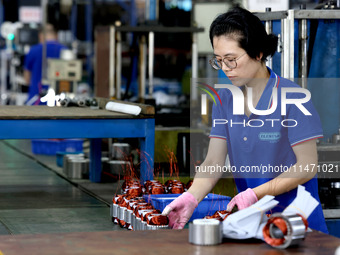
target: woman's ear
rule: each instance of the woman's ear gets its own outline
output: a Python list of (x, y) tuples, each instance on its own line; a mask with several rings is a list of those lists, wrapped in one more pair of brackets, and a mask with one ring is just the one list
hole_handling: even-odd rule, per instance
[(261, 61), (263, 56), (263, 54), (261, 51), (258, 56), (256, 58), (257, 61)]

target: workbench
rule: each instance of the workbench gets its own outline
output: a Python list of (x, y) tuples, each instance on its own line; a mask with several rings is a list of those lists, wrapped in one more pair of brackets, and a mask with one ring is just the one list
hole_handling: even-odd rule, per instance
[(143, 107), (142, 113), (138, 116), (99, 109), (91, 109), (87, 107), (58, 107), (36, 106), (0, 106), (0, 139), (49, 139), (90, 138), (90, 180), (93, 182), (101, 182), (101, 138), (140, 138), (141, 156), (140, 175), (141, 181), (149, 180), (153, 179), (154, 140), (155, 132), (154, 110), (152, 106), (148, 107)]
[(335, 237), (318, 232), (307, 233), (305, 240), (298, 246), (280, 250), (271, 247), (260, 240), (244, 240), (240, 241), (225, 239), (222, 244), (214, 246), (199, 246), (193, 245), (188, 242), (188, 229), (178, 230), (172, 230), (127, 231), (83, 232), (30, 235), (0, 236), (0, 254), (8, 255), (57, 254), (79, 254), (83, 255), (92, 254), (100, 255), (105, 254), (115, 254), (124, 255), (143, 254), (154, 255), (168, 254), (199, 255), (219, 255), (223, 254), (252, 255), (257, 255), (261, 254), (270, 255), (306, 254), (311, 255), (333, 255), (336, 249), (340, 244), (340, 239)]

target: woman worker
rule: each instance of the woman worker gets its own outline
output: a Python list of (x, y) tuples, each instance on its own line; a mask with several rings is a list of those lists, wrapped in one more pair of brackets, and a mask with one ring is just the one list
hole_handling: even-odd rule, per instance
[[(218, 16), (212, 23), (210, 29), (210, 39), (214, 53), (214, 58), (210, 60), (211, 66), (217, 70), (222, 69), (231, 82), (243, 92), (244, 98), (244, 115), (233, 114), (233, 100), (236, 100), (229, 89), (220, 89), (219, 94), (223, 104), (212, 107), (212, 119), (229, 120), (229, 124), (221, 125), (213, 125), (210, 135), (210, 140), (207, 155), (199, 169), (207, 169), (207, 166), (224, 166), (226, 155), (229, 154), (230, 164), (238, 170), (234, 175), (235, 183), (239, 193), (230, 201), (227, 210), (232, 210), (235, 205), (241, 210), (253, 204), (266, 195), (274, 195), (280, 206), (271, 212), (281, 211), (289, 205), (297, 195), (297, 185), (304, 185), (314, 198), (319, 201), (317, 180), (316, 176), (317, 156), (316, 139), (322, 137), (322, 131), (320, 119), (310, 100), (302, 105), (311, 115), (307, 115), (298, 107), (293, 104), (286, 104), (286, 115), (281, 114), (281, 96), (283, 88), (299, 88), (299, 86), (291, 81), (280, 77), (265, 65), (265, 61), (268, 56), (274, 54), (277, 46), (277, 36), (267, 34), (262, 23), (255, 15), (244, 9), (238, 7)], [(198, 171), (189, 190), (176, 199), (164, 209), (163, 214), (168, 215), (171, 228), (183, 228), (190, 218), (195, 208), (211, 190), (222, 175), (218, 172), (212, 178)], [(328, 233), (320, 203), (308, 219), (309, 226), (313, 229)], [(282, 169), (279, 173), (269, 173), (257, 174), (240, 172), (248, 166), (268, 166), (267, 170), (274, 167)], [(270, 109), (275, 103), (273, 99), (275, 96), (273, 88), (277, 88), (277, 106), (275, 111), (268, 115), (258, 115), (253, 113), (254, 109), (263, 111)], [(285, 93), (288, 99), (301, 99), (306, 96), (302, 93)], [(230, 125), (230, 119), (234, 124)]]

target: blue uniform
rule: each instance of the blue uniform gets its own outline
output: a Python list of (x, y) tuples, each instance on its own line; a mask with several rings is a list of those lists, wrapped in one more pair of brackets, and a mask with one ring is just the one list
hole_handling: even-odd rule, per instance
[[(274, 72), (270, 70), (270, 78), (256, 107), (257, 110), (265, 110), (270, 109), (273, 103), (273, 87), (277, 88), (278, 103), (275, 111), (268, 115), (261, 115), (251, 114), (250, 116), (233, 114), (233, 97), (230, 89), (220, 89), (219, 94), (223, 105), (213, 105), (212, 116), (213, 120), (219, 119), (212, 128), (210, 135), (211, 138), (219, 138), (227, 140), (227, 145), (229, 158), (238, 191), (241, 192), (249, 188), (254, 188), (271, 180), (296, 163), (296, 157), (293, 151), (292, 147), (298, 144), (312, 139), (321, 138), (323, 134), (319, 116), (310, 100), (302, 105), (312, 114), (306, 116), (298, 107), (293, 104), (287, 104), (286, 115), (281, 115), (281, 88), (301, 88), (291, 81), (278, 76)], [(323, 232), (328, 233), (322, 210), (321, 203), (308, 218), (309, 226), (312, 228)], [(297, 188), (274, 198), (280, 203), (272, 212), (280, 212), (290, 204), (296, 196)], [(313, 197), (319, 201), (317, 177), (303, 184)], [(294, 92), (296, 93), (287, 93), (287, 98), (291, 99), (300, 98), (304, 98), (305, 94)], [(296, 172), (304, 171), (297, 166)]]
[[(25, 57), (24, 66), (25, 69), (31, 72), (31, 79), (29, 88), (29, 92), (28, 101), (34, 96), (39, 94), (43, 89), (47, 89), (47, 86), (43, 86), (41, 83), (42, 75), (42, 54), (43, 44), (38, 44), (31, 47), (30, 51), (28, 53)], [(46, 58), (59, 58), (61, 50), (66, 48), (65, 46), (56, 41), (46, 41)], [(40, 97), (37, 102), (39, 104)]]

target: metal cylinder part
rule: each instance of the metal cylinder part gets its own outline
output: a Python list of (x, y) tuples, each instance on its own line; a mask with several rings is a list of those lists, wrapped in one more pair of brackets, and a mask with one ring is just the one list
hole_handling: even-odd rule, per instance
[(124, 207), (119, 207), (118, 210), (118, 219), (119, 219), (126, 222), (126, 210), (128, 210)]
[(286, 224), (287, 228), (287, 232), (284, 236), (283, 234), (272, 222), (269, 226), (269, 232), (271, 237), (274, 238), (284, 238), (284, 242), (280, 245), (276, 246), (274, 246), (275, 248), (284, 249), (290, 246), (296, 245), (300, 243), (300, 241), (304, 239), (306, 231), (306, 227), (303, 220), (301, 216), (296, 214), (288, 215), (284, 215), (280, 213), (273, 213), (269, 219), (269, 220), (273, 218), (280, 218), (284, 220)]
[(141, 226), (140, 224), (141, 228), (140, 230), (147, 230), (147, 226), (146, 228), (147, 224), (147, 222), (145, 221), (141, 221)]
[(131, 218), (131, 225), (133, 228), (134, 231), (135, 229), (136, 222), (135, 224), (136, 220), (136, 216), (132, 213)]
[(135, 223), (136, 227), (135, 231), (136, 230), (141, 230), (141, 219), (136, 217)]
[(112, 217), (117, 217), (118, 215), (118, 208), (119, 208), (118, 204), (112, 204)]
[(84, 159), (84, 154), (82, 153), (78, 153), (80, 154), (68, 154), (64, 155), (63, 160), (63, 173), (67, 175), (68, 175), (68, 160), (71, 159)]
[(216, 245), (221, 243), (223, 238), (222, 231), (222, 225), (220, 221), (213, 219), (197, 219), (190, 223), (189, 224), (189, 242), (194, 244), (197, 245)]
[(72, 158), (67, 161), (67, 174), (66, 172), (67, 177), (74, 179), (80, 179), (88, 177), (89, 173), (89, 159), (79, 158)]
[(111, 161), (104, 162), (105, 167), (106, 171), (112, 174), (117, 175), (124, 175), (126, 174), (126, 170), (129, 169), (130, 163), (129, 161), (117, 160), (109, 160)]
[(128, 210), (127, 208), (126, 213), (126, 223), (131, 224), (132, 223), (132, 219), (133, 211), (132, 210)]
[(127, 143), (113, 143), (112, 146), (111, 151), (112, 153), (111, 158), (117, 160), (125, 160), (131, 153), (131, 149), (129, 144)]

